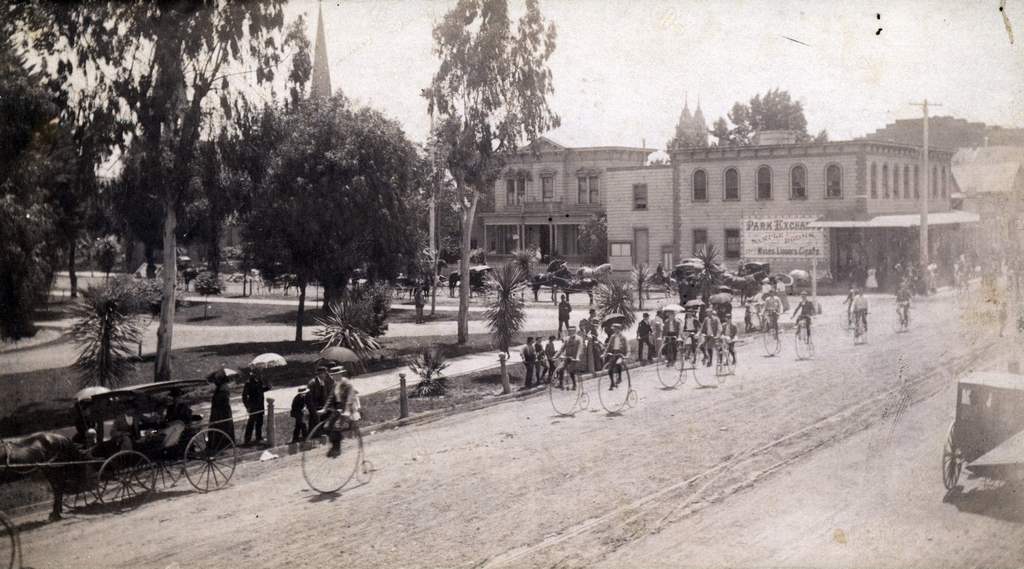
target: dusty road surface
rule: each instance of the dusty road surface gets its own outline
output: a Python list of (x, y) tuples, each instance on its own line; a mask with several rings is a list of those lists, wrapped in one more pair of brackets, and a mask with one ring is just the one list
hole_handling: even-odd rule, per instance
[[(869, 344), (855, 347), (836, 317), (818, 319), (815, 329), (816, 359), (796, 362), (789, 336), (780, 357), (764, 358), (757, 342), (741, 347), (738, 373), (719, 388), (697, 389), (692, 381), (677, 389), (662, 390), (651, 368), (632, 374), (639, 405), (615, 417), (597, 410), (596, 385), (587, 383), (592, 408), (571, 418), (554, 416), (546, 396), (501, 405), (402, 430), (374, 434), (366, 439), (368, 457), (377, 468), (372, 481), (334, 496), (317, 496), (304, 487), (298, 456), (241, 467), (229, 488), (202, 496), (186, 489), (166, 491), (133, 512), (80, 515), (24, 533), (25, 562), (31, 567), (278, 567), (282, 566), (399, 567), (503, 566), (516, 567), (648, 567), (664, 561), (669, 565), (822, 565), (888, 566), (908, 559), (895, 556), (908, 542), (916, 546), (931, 537), (944, 540), (941, 558), (919, 558), (949, 567), (985, 560), (1022, 562), (1018, 521), (960, 512), (942, 501), (937, 451), (951, 411), (948, 389), (959, 371), (992, 364), (1009, 346), (984, 330), (963, 328), (952, 298), (919, 302), (910, 333), (894, 334), (888, 320), (892, 306), (875, 305)], [(850, 544), (874, 543), (857, 558), (824, 549), (834, 537)], [(886, 531), (887, 518), (911, 534)], [(901, 415), (893, 439), (885, 426)]]

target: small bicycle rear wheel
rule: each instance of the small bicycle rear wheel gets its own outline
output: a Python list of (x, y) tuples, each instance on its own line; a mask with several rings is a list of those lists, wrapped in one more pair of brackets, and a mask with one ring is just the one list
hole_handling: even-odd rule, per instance
[(326, 421), (317, 425), (302, 446), (301, 460), (303, 477), (311, 489), (323, 494), (336, 493), (350, 482), (364, 462), (362, 435), (356, 425), (350, 425), (348, 429), (331, 432)]

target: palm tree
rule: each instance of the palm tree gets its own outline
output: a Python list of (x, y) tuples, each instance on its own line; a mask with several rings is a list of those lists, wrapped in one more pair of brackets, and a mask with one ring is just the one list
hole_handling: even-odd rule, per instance
[(447, 390), (447, 378), (440, 374), (449, 365), (444, 356), (434, 348), (422, 351), (413, 362), (409, 364), (409, 370), (420, 377), (420, 382), (413, 388), (413, 397), (443, 396)]
[(71, 336), (74, 343), (81, 347), (81, 351), (73, 366), (79, 371), (82, 386), (96, 385), (115, 388), (123, 382), (127, 374), (133, 368), (131, 347), (141, 341), (143, 330), (137, 312), (139, 302), (134, 293), (131, 284), (124, 279), (117, 279), (86, 290), (71, 310), (72, 315), (77, 319), (71, 330)]
[[(519, 249), (513, 251), (511, 263), (517, 266), (523, 274), (523, 281), (529, 281), (535, 259), (535, 249), (531, 248)], [(521, 298), (525, 295), (526, 286), (523, 286), (520, 291)]]
[(599, 317), (603, 318), (608, 315), (619, 314), (624, 316), (624, 328), (630, 328), (636, 319), (636, 307), (634, 303), (632, 282), (606, 279), (596, 287), (594, 295), (596, 311)]
[(345, 295), (340, 301), (330, 303), (327, 316), (315, 318), (319, 328), (316, 333), (324, 347), (341, 346), (352, 350), (363, 362), (373, 351), (381, 350), (381, 344), (374, 338), (375, 326), (379, 318), (373, 309), (373, 300), (365, 297), (354, 298), (350, 295)]
[(632, 277), (637, 289), (638, 306), (640, 310), (643, 310), (643, 296), (646, 291), (649, 299), (649, 288), (652, 272), (647, 264), (641, 264), (633, 268)]
[(703, 262), (703, 267), (700, 271), (696, 272), (693, 276), (697, 288), (700, 292), (701, 298), (705, 304), (709, 302), (709, 297), (716, 292), (715, 290), (722, 282), (724, 270), (717, 262), (718, 252), (713, 244), (708, 244), (696, 252), (695, 257)]
[(516, 334), (522, 329), (526, 319), (525, 304), (519, 293), (525, 285), (525, 276), (519, 266), (513, 263), (508, 263), (495, 271), (491, 278), (490, 287), (495, 294), (495, 298), (490, 302), (485, 315), (493, 340), (494, 345), (500, 350), (507, 353)]

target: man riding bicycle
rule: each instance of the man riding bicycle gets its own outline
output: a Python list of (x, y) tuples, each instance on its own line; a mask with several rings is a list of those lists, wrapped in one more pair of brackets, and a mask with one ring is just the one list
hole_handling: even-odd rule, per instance
[(565, 341), (555, 357), (561, 359), (561, 363), (555, 373), (559, 376), (559, 388), (564, 389), (565, 375), (567, 371), (572, 381), (572, 388), (574, 391), (577, 387), (577, 363), (580, 359), (585, 341), (581, 331), (576, 334), (570, 334)]
[(703, 337), (703, 343), (704, 363), (706, 367), (712, 366), (714, 355), (714, 349), (720, 337), (722, 328), (720, 320), (715, 309), (710, 309), (707, 313), (701, 327), (701, 334)]
[(854, 317), (854, 321), (855, 327), (858, 322), (863, 324), (863, 331), (866, 333), (868, 329), (867, 321), (868, 305), (867, 299), (863, 296), (863, 292), (858, 288), (856, 291), (856, 295), (853, 303)]
[(622, 367), (629, 354), (629, 344), (622, 332), (622, 324), (614, 324), (612, 328), (613, 332), (609, 338), (606, 350), (604, 354), (608, 371), (610, 382), (609, 390), (613, 390), (621, 383)]
[(697, 314), (697, 308), (693, 307), (688, 309), (684, 312), (682, 330), (685, 340), (685, 349), (684, 358), (689, 358), (695, 362), (695, 352), (697, 348), (698, 335), (700, 330), (700, 323)]
[(778, 321), (779, 316), (782, 310), (782, 305), (781, 301), (775, 292), (773, 291), (768, 292), (764, 300), (764, 305), (763, 309), (768, 321), (768, 326), (764, 329), (772, 329), (777, 336), (779, 330)]
[(810, 339), (811, 335), (811, 321), (816, 312), (813, 302), (809, 300), (807, 292), (803, 291), (801, 294), (801, 299), (794, 310), (793, 317), (797, 319), (797, 333), (802, 323), (807, 329), (807, 338)]
[(853, 303), (856, 296), (856, 289), (853, 287), (851, 287), (847, 296), (844, 302), (846, 308), (848, 320), (848, 324), (852, 326), (853, 320)]
[(911, 296), (910, 288), (905, 280), (900, 286), (896, 294), (896, 299), (897, 309), (901, 325), (906, 326), (909, 322), (909, 313), (912, 295)]
[[(334, 387), (325, 406), (320, 412), (325, 416), (326, 423), (325, 430), (331, 443), (331, 447), (327, 453), (329, 457), (336, 457), (341, 453), (342, 431), (359, 419), (358, 411), (355, 407), (356, 393), (354, 386), (347, 377), (347, 372), (343, 366), (336, 366), (329, 369), (330, 374), (335, 383)], [(342, 425), (338, 425), (340, 419)]]
[(680, 330), (680, 323), (677, 319), (675, 313), (671, 311), (666, 311), (666, 318), (663, 329), (664, 335), (664, 342), (667, 364), (671, 365), (675, 362), (677, 355), (677, 343)]

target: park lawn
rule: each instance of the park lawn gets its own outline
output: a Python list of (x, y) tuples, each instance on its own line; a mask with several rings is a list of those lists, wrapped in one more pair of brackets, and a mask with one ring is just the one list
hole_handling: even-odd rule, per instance
[[(72, 368), (66, 367), (0, 375), (0, 389), (5, 395), (0, 402), (0, 436), (13, 436), (72, 425), (70, 412), (73, 395), (80, 388), (77, 372)], [(223, 366), (236, 369), (242, 368), (257, 355), (268, 352), (278, 353), (290, 361), (288, 366), (267, 370), (265, 376), (275, 388), (304, 384), (313, 374), (313, 368), (321, 345), (315, 341), (293, 342), (277, 342), (228, 344), (198, 347), (172, 351), (172, 367), (175, 379), (201, 378)], [(486, 334), (472, 334), (465, 345), (458, 345), (452, 335), (382, 338), (383, 348), (367, 366), (369, 372), (402, 367), (423, 350), (433, 348), (450, 358), (491, 350), (491, 337)], [(146, 356), (138, 362), (125, 383), (129, 385), (151, 382), (153, 376), (154, 356)], [(234, 390), (240, 393), (241, 385), (235, 385)]]

